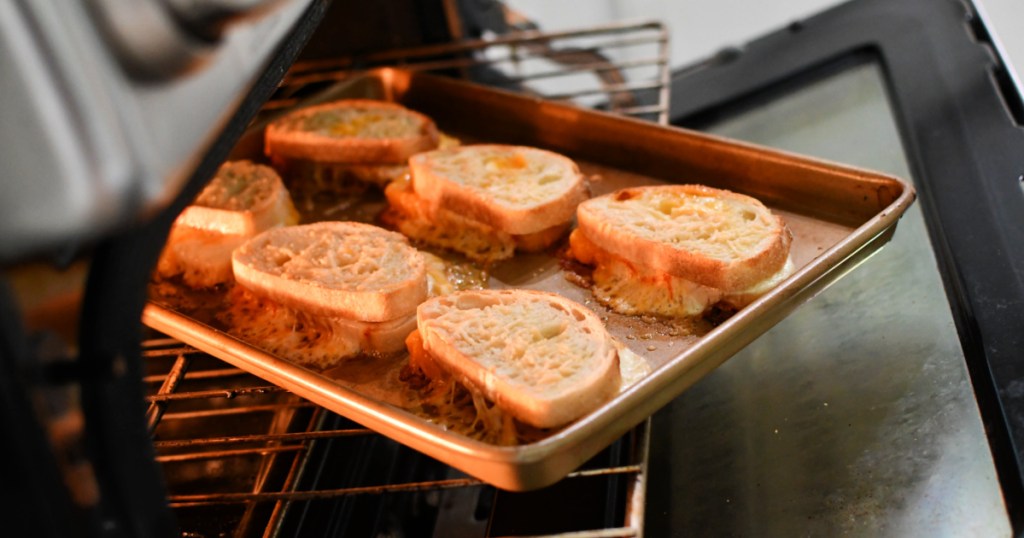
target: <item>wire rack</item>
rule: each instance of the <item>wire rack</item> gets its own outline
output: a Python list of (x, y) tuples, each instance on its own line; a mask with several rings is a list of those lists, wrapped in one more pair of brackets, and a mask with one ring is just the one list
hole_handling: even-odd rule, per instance
[[(515, 536), (632, 537), (642, 535), (649, 422), (639, 426), (555, 486), (528, 493), (505, 493), (400, 445), (297, 396), (171, 338), (158, 334), (144, 343), (143, 355), (147, 363), (147, 420), (168, 485), (169, 497), (185, 536), (292, 536), (315, 528), (319, 535), (419, 536)], [(265, 110), (282, 109), (364, 70), (386, 65), (442, 73), (547, 98), (665, 123), (668, 116), (668, 35), (660, 23), (611, 24), (577, 31), (546, 33), (533, 31), (335, 60), (295, 64)], [(565, 497), (574, 499), (575, 510), (548, 510), (554, 501), (563, 506)]]
[(383, 66), (399, 66), (407, 70), (440, 72), (486, 84), (534, 94), (549, 100), (568, 102), (667, 124), (669, 109), (669, 39), (667, 29), (659, 22), (611, 24), (579, 30), (556, 32), (527, 31), (480, 39), (380, 52), (332, 60), (310, 61), (295, 64), (266, 108), (270, 110), (292, 106), (303, 96), (366, 70)]
[[(580, 509), (588, 506), (589, 518), (572, 521), (554, 520), (529, 508), (531, 493), (505, 493), (405, 448), (297, 396), (171, 338), (157, 337), (143, 343), (143, 356), (147, 363), (147, 415), (159, 461), (165, 470), (171, 508), (175, 508), (184, 536), (292, 536), (301, 529), (324, 528), (324, 519), (343, 533), (362, 535), (511, 536), (523, 529), (529, 536), (569, 534), (580, 537), (630, 537), (641, 535), (647, 442), (647, 425), (636, 428), (607, 451), (538, 496), (541, 507), (550, 496), (572, 495)], [(578, 491), (600, 492), (589, 500)], [(525, 521), (520, 513), (529, 513), (533, 521)]]

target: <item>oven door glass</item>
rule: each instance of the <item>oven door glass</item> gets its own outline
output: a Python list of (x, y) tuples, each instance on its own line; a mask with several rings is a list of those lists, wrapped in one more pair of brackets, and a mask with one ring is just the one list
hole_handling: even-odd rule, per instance
[[(1024, 307), (1012, 300), (1021, 288), (1012, 286), (1012, 253), (999, 253), (1000, 242), (1012, 242), (1024, 214), (1006, 210), (1014, 197), (1000, 195), (1005, 150), (1024, 151), (1024, 138), (1013, 134), (1015, 101), (980, 44), (986, 35), (961, 4), (937, 11), (918, 1), (901, 3), (898, 9), (881, 2), (852, 2), (753, 43), (735, 56), (679, 71), (673, 81), (673, 124), (890, 173), (914, 182), (921, 199), (903, 217), (892, 243), (718, 369), (654, 417), (651, 472), (647, 529), (678, 534), (767, 535), (1009, 535), (1014, 528), (1021, 484), (1012, 415), (1015, 403), (1004, 390), (1022, 351), (998, 349), (1020, 337), (979, 309), (992, 282), (1006, 282), (1007, 315), (1024, 321)], [(985, 258), (967, 264), (970, 233), (991, 244)], [(1011, 196), (1021, 181), (1010, 173)], [(975, 210), (975, 197), (990, 203)], [(984, 140), (998, 141), (986, 151)]]

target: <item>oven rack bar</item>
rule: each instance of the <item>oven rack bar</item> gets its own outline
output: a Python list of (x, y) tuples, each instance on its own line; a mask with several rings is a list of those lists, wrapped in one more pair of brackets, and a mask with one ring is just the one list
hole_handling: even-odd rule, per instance
[[(280, 520), (296, 503), (353, 497), (392, 494), (434, 494), (448, 490), (492, 487), (474, 478), (450, 478), (439, 480), (388, 483), (369, 486), (315, 489), (298, 488), (299, 477), (314, 443), (377, 436), (375, 432), (362, 427), (320, 429), (326, 410), (276, 386), (269, 386), (247, 373), (173, 339), (159, 337), (143, 342), (143, 356), (150, 368), (145, 380), (149, 390), (146, 399), (158, 462), (163, 465), (172, 484), (176, 466), (212, 465), (216, 468), (230, 468), (242, 462), (255, 462), (256, 476), (244, 482), (252, 486), (229, 491), (179, 492), (172, 487), (167, 501), (175, 511), (207, 510), (222, 506), (239, 506), (244, 508), (236, 535), (245, 535), (243, 527), (256, 530), (277, 528)], [(579, 469), (566, 477), (565, 481), (616, 476), (630, 483), (630, 496), (642, 499), (646, 468), (646, 437), (641, 435), (642, 445), (633, 462), (623, 465)], [(225, 417), (242, 423), (252, 416), (269, 416), (262, 432), (231, 435), (198, 434), (184, 437), (164, 438), (165, 429), (176, 431), (178, 422), (211, 420), (219, 424)], [(543, 535), (587, 538), (640, 536), (642, 507), (627, 501), (622, 506), (628, 526)], [(295, 418), (298, 411), (304, 411), (310, 416)], [(273, 507), (261, 512), (260, 506)]]
[(163, 416), (163, 421), (167, 422), (177, 420), (181, 421), (206, 418), (216, 418), (221, 419), (235, 415), (260, 412), (271, 413), (302, 409), (315, 409), (319, 406), (305, 400), (300, 400), (289, 403), (269, 405), (252, 405), (241, 408), (210, 409), (193, 411), (175, 412), (166, 412)]
[(554, 32), (522, 31), (481, 39), (472, 39), (385, 51), (328, 60), (312, 60), (296, 63), (283, 80), (276, 95), (264, 106), (267, 111), (294, 106), (310, 87), (338, 82), (364, 71), (385, 66), (398, 66), (408, 70), (455, 72), (468, 79), (474, 79), (475, 70), (485, 68), (516, 90), (589, 107), (605, 108), (612, 112), (667, 124), (670, 98), (669, 33), (660, 22), (617, 23), (576, 30)]
[(359, 428), (340, 430), (315, 431), (243, 436), (183, 439), (164, 441), (154, 441), (154, 446), (157, 450), (172, 448), (182, 448), (234, 444), (305, 441), (319, 439), (350, 437), (365, 435), (376, 435), (372, 430)]
[[(657, 21), (648, 21), (639, 23), (617, 22), (580, 29), (556, 31), (527, 30), (500, 35), (484, 39), (466, 39), (452, 42), (389, 50), (349, 57), (298, 62), (290, 70), (290, 74), (301, 74), (308, 69), (316, 71), (328, 68), (349, 68), (364, 67), (368, 64), (377, 65), (403, 65), (414, 63), (418, 58), (444, 55), (454, 52), (473, 52), (497, 46), (518, 46), (541, 45), (574, 38), (603, 37), (625, 34), (635, 35), (639, 32), (654, 32), (656, 42), (668, 44), (669, 35), (663, 24)], [(627, 46), (636, 43), (636, 37), (632, 40), (622, 39), (608, 43), (609, 46)]]
[[(381, 494), (391, 492), (423, 491), (470, 487), (487, 486), (484, 482), (471, 478), (440, 480), (372, 486), (310, 491), (293, 491), (250, 493), (231, 493), (188, 495), (173, 495), (168, 498), (172, 506), (219, 504), (231, 504), (249, 502), (310, 500), (364, 494)], [(569, 474), (565, 479), (615, 475), (627, 475), (634, 476), (642, 471), (642, 466), (638, 464), (598, 469), (577, 471)], [(299, 450), (300, 446), (276, 447), (273, 451)]]

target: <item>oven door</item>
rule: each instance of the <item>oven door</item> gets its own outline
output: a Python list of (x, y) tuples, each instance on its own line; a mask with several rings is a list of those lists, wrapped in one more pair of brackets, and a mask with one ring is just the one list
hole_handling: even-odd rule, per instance
[(984, 24), (972, 7), (957, 2), (860, 0), (839, 6), (673, 75), (672, 123), (882, 171), (913, 180), (921, 201), (907, 213), (891, 245), (784, 321), (654, 417), (647, 529), (652, 533), (738, 535), (1004, 535), (1021, 532), (1022, 448), (1024, 444), (1024, 391), (1019, 389), (1024, 368), (1024, 226), (1022, 105), (1010, 72), (999, 60)]
[(140, 323), (148, 275), (174, 218), (210, 178), (322, 19), (328, 1), (226, 2), (104, 1), (75, 3), (35, 1), (5, 3), (0, 9), (1, 166), (0, 239), (0, 428), (6, 435), (0, 446), (0, 516), (6, 536), (173, 536), (178, 534), (143, 414), (137, 412), (143, 400)]

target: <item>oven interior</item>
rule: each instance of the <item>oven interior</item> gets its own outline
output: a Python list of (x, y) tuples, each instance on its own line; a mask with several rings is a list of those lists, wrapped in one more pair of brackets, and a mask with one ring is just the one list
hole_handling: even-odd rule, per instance
[[(75, 482), (69, 511), (91, 530), (132, 535), (240, 536), (349, 535), (533, 535), (573, 532), (606, 536), (642, 535), (648, 432), (646, 425), (637, 427), (557, 485), (534, 493), (501, 492), (169, 337), (141, 329), (131, 314), (142, 301), (147, 271), (174, 216), (216, 168), (253, 117), (279, 110), (370, 67), (388, 64), (458, 76), (655, 121), (668, 121), (667, 35), (659, 23), (623, 24), (554, 33), (539, 32), (507, 12), (489, 13), (500, 4), (482, 3), (464, 18), (455, 2), (390, 4), (373, 10), (354, 2), (334, 2), (324, 13), (320, 29), (294, 62), (284, 53), (275, 61), (290, 68), (281, 82), (257, 84), (256, 90), (272, 94), (247, 98), (261, 108), (239, 118), (207, 156), (180, 199), (147, 227), (127, 230), (98, 247), (91, 260), (51, 270), (59, 280), (74, 281), (86, 289), (80, 320), (69, 329), (101, 370), (97, 380), (80, 381), (79, 363), (61, 351), (39, 375), (44, 380), (30, 398), (47, 403), (51, 420), (72, 425), (55, 450), (59, 459), (85, 446), (83, 457), (64, 464), (65, 479)], [(121, 428), (123, 402), (143, 400), (146, 414), (138, 427)], [(140, 363), (128, 359), (132, 339), (141, 342)], [(572, 498), (562, 510), (547, 509), (556, 499)], [(360, 28), (340, 38), (330, 28)], [(51, 535), (74, 533), (60, 523)], [(119, 431), (96, 432), (98, 423)], [(7, 461), (28, 461), (23, 453)]]
[[(632, 536), (640, 533), (635, 504), (643, 493), (647, 444), (646, 425), (635, 429), (555, 486), (536, 493), (510, 493), (493, 488), (236, 368), (169, 338), (145, 340), (143, 354), (147, 367), (147, 420), (153, 432), (157, 457), (168, 480), (169, 501), (184, 535), (281, 536), (318, 535), (401, 536), (420, 535), (453, 536), (530, 535), (575, 531)], [(574, 501), (556, 512), (545, 508), (565, 497)]]
[[(54, 336), (35, 336), (29, 348), (14, 334), (0, 339), (6, 357), (47, 356), (45, 365), (4, 361), (3, 383), (42, 387), (21, 399), (15, 386), (1, 392), (10, 432), (44, 446), (63, 438), (57, 469), (26, 444), (3, 444), (2, 460), (22, 462), (33, 471), (3, 469), (53, 513), (74, 513), (73, 522), (36, 517), (43, 535), (103, 535), (268, 536), (370, 535), (499, 536), (518, 535), (627, 536), (680, 534), (805, 534), (846, 532), (950, 532), (971, 529), (997, 535), (1020, 529), (1020, 426), (1013, 421), (1016, 397), (1008, 390), (1018, 368), (1022, 290), (1012, 248), (989, 245), (1022, 245), (1021, 169), (1011, 155), (1024, 155), (1020, 102), (1013, 97), (970, 6), (955, 2), (857, 0), (670, 75), (666, 31), (660, 24), (619, 24), (568, 32), (544, 32), (493, 2), (392, 2), (373, 8), (344, 0), (333, 3), (302, 53), (281, 83), (263, 83), (263, 111), (280, 109), (361, 69), (387, 64), (423, 69), (692, 128), (911, 177), (922, 196), (891, 245), (559, 484), (536, 492), (512, 493), (496, 490), (162, 334), (141, 333), (132, 312), (141, 311), (145, 272), (157, 255), (152, 231), (129, 230), (98, 247), (89, 283), (78, 329), (98, 360), (76, 365)], [(120, 411), (78, 410), (73, 403), (85, 393), (92, 403), (108, 393), (145, 404), (142, 429), (128, 432), (90, 432), (128, 445), (82, 440), (82, 417)], [(237, 120), (190, 185), (193, 196), (254, 114)], [(65, 502), (49, 495), (76, 475), (114, 497), (115, 509), (81, 510), (95, 501), (97, 489), (73, 485)], [(10, 416), (37, 413), (42, 400), (56, 427), (36, 428)], [(138, 366), (124, 359), (123, 339), (142, 341)], [(4, 301), (5, 330), (24, 323), (9, 299)], [(135, 281), (136, 295), (109, 297), (103, 291), (122, 288), (124, 275)], [(56, 272), (82, 284), (81, 267), (70, 261)], [(153, 227), (165, 233), (179, 205)], [(132, 474), (155, 460), (160, 470)], [(1009, 311), (989, 308), (997, 296)]]
[[(164, 335), (155, 334), (143, 343), (148, 427), (167, 480), (169, 501), (183, 533), (190, 535), (229, 534), (235, 536), (263, 535), (482, 536), (542, 535), (577, 531), (583, 536), (637, 536), (642, 534), (648, 435), (648, 424), (641, 424), (556, 485), (535, 492), (513, 493), (492, 487)], [(525, 28), (513, 34), (414, 45), (354, 55), (325, 55), (316, 36), (261, 110), (269, 115), (353, 76), (360, 70), (385, 65), (452, 74), (508, 89), (531, 92), (556, 100), (569, 100), (652, 121), (668, 121), (668, 67), (666, 31), (657, 23), (626, 23), (566, 32), (543, 32)]]

